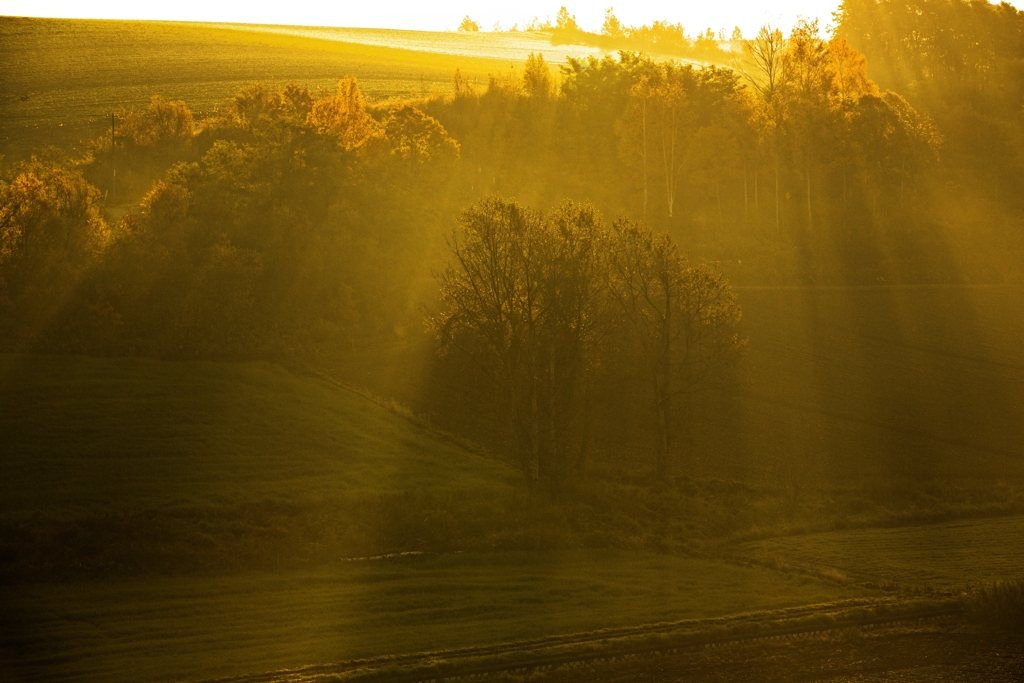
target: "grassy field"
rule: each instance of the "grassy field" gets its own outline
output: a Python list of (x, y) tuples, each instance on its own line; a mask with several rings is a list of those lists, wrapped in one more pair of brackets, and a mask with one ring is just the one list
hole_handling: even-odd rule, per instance
[(0, 433), (4, 434), (5, 456), (0, 462), (0, 572), (13, 580), (64, 580), (70, 577), (230, 571), (330, 563), (345, 557), (424, 549), (452, 549), (469, 538), (516, 536), (515, 517), (530, 499), (517, 473), (501, 463), (477, 456), (416, 426), (358, 394), (322, 380), (296, 376), (271, 364), (185, 363), (144, 360), (7, 356), (0, 360)]
[(428, 556), (341, 565), (327, 570), (187, 579), (175, 578), (27, 586), (0, 590), (6, 607), (3, 627), (9, 634), (1, 674), (9, 680), (156, 681), (214, 677), (336, 661), (356, 657), (451, 648), (649, 622), (715, 616), (761, 609), (822, 602), (868, 594), (863, 590), (841, 587), (759, 568), (741, 568), (715, 561), (653, 555), (529, 553)]
[(1024, 516), (996, 519), (969, 520), (939, 524), (886, 529), (866, 529), (778, 538), (745, 545), (744, 552), (770, 564), (799, 567), (820, 572), (837, 571), (859, 581), (888, 582), (914, 589), (957, 590), (1001, 579), (1024, 578)]
[[(865, 590), (708, 559), (642, 552), (562, 550), (438, 553), (346, 562), (344, 553), (443, 545), (444, 539), (423, 536), (441, 529), (459, 540), (487, 531), (499, 516), (536, 532), (537, 520), (516, 520), (516, 502), (526, 496), (517, 474), (503, 464), (470, 453), (349, 390), (263, 363), (205, 363), (6, 355), (0, 364), (0, 431), (6, 440), (0, 473), (0, 561), (24, 559), (33, 572), (9, 574), (0, 589), (3, 677), (10, 680), (169, 680), (232, 674), (363, 656), (447, 648), (608, 627), (766, 609), (868, 595)], [(59, 565), (94, 562), (88, 571)]]
[(209, 112), (243, 87), (255, 81), (294, 82), (333, 89), (342, 76), (356, 76), (370, 99), (421, 97), (450, 90), (451, 77), (457, 68), (471, 81), (485, 87), (489, 74), (506, 73), (513, 65), (520, 68), (530, 52), (543, 53), (554, 65), (563, 62), (566, 55), (593, 53), (593, 48), (552, 45), (547, 34), (467, 34), (347, 29), (329, 29), (151, 22), (28, 19), (0, 17), (0, 149), (0, 154), (17, 157), (44, 146), (74, 144), (108, 131), (111, 110), (145, 106), (154, 94), (185, 101), (197, 113)]
[[(688, 525), (710, 515), (754, 516), (767, 499), (755, 489), (684, 486), (679, 492), (645, 493), (643, 487), (599, 482), (561, 504), (532, 499), (512, 469), (463, 448), (336, 384), (263, 363), (217, 363), (6, 355), (0, 364), (0, 429), (7, 447), (0, 463), (0, 560), (8, 570), (0, 586), (1, 677), (11, 680), (176, 680), (220, 676), (360, 657), (458, 647), (670, 620), (706, 617), (880, 595), (842, 576), (944, 587), (1013, 574), (1020, 562), (1021, 519), (791, 537), (747, 546), (746, 556), (777, 555), (776, 567), (802, 566), (816, 571), (795, 572), (701, 556), (652, 552), (641, 542), (633, 550), (581, 549), (607, 519), (577, 510), (586, 504), (615, 513), (607, 542), (613, 544), (659, 525), (633, 508), (668, 511)], [(421, 548), (428, 552), (380, 559), (354, 557)], [(498, 550), (514, 534), (530, 552)]]
[(40, 510), (78, 512), (100, 509), (131, 510), (216, 503), (233, 504), (259, 501), (294, 502), (343, 492), (352, 495), (385, 495), (409, 491), (458, 493), (470, 492), (485, 499), (503, 495), (520, 481), (513, 470), (439, 440), (357, 394), (316, 379), (299, 377), (271, 364), (171, 363), (149, 360), (6, 356), (0, 360), (0, 426), (8, 455), (0, 464), (0, 512), (15, 515)]

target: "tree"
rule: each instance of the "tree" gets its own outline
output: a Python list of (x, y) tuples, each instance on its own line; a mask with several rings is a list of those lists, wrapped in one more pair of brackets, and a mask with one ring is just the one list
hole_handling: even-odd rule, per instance
[(839, 104), (844, 107), (856, 102), (865, 95), (878, 95), (878, 87), (867, 77), (867, 65), (866, 58), (852, 47), (844, 37), (832, 37), (828, 44), (828, 54), (834, 79), (833, 88), (839, 100)]
[(667, 476), (670, 466), (669, 458), (674, 445), (675, 398), (698, 389), (713, 369), (744, 344), (733, 331), (740, 318), (740, 311), (730, 287), (718, 269), (704, 264), (691, 268), (667, 234), (655, 236), (644, 224), (620, 218), (612, 226), (609, 249), (608, 290), (634, 340), (642, 362), (649, 376), (657, 418), (658, 446), (656, 460), (659, 476)]
[(438, 336), (442, 350), (458, 348), (479, 359), (501, 390), (514, 439), (517, 462), (529, 482), (536, 482), (539, 472), (540, 434), (538, 376), (538, 352), (539, 329), (543, 315), (541, 257), (546, 248), (541, 215), (510, 200), (492, 196), (465, 211), (447, 243), (451, 261), (437, 277), (443, 309), (427, 323)]
[(556, 16), (556, 30), (568, 32), (579, 32), (580, 30), (575, 17), (569, 13), (565, 6), (561, 6)]
[(783, 92), (786, 84), (785, 57), (787, 42), (780, 30), (770, 25), (763, 25), (753, 39), (745, 40), (742, 49), (748, 63), (741, 69), (745, 79), (758, 96), (758, 105), (755, 120), (762, 122), (761, 131), (773, 158), (775, 199), (775, 225), (777, 234), (781, 227), (780, 204), (780, 131), (785, 115)]
[(31, 339), (56, 323), (59, 312), (75, 294), (82, 277), (111, 243), (112, 235), (100, 212), (101, 193), (78, 172), (32, 160), (8, 183), (0, 183), (0, 335)]
[(866, 58), (849, 45), (845, 38), (837, 36), (831, 39), (828, 44), (828, 53), (833, 75), (832, 95), (840, 129), (837, 137), (834, 152), (838, 158), (842, 174), (841, 194), (843, 203), (846, 204), (849, 194), (849, 168), (854, 149), (854, 143), (851, 139), (851, 121), (859, 101), (864, 97), (869, 95), (878, 96), (878, 88), (867, 76)]
[(352, 150), (361, 146), (379, 133), (379, 126), (366, 110), (365, 101), (355, 78), (345, 78), (338, 82), (336, 95), (317, 99), (311, 106), (308, 116), (308, 123), (321, 133), (337, 137), (341, 147), (347, 150)]
[(710, 190), (714, 197), (719, 226), (724, 228), (724, 220), (721, 195), (723, 186), (739, 162), (740, 153), (735, 132), (731, 128), (729, 120), (718, 120), (699, 128), (694, 135), (691, 156), (692, 182), (698, 185), (703, 184)]
[(155, 94), (146, 109), (141, 112), (120, 112), (120, 138), (126, 139), (139, 146), (148, 146), (160, 143), (177, 143), (190, 141), (196, 131), (192, 113), (183, 101), (169, 101)]
[(756, 37), (744, 41), (743, 50), (749, 64), (741, 71), (749, 84), (760, 96), (763, 101), (770, 103), (775, 99), (785, 82), (784, 59), (786, 40), (779, 29), (768, 24), (761, 27)]
[(0, 187), (0, 265), (9, 268), (34, 269), (56, 263), (66, 266), (86, 261), (105, 247), (110, 238), (110, 232), (99, 211), (99, 191), (84, 180), (81, 173), (33, 161), (9, 183)]
[(523, 76), (523, 89), (529, 97), (543, 99), (551, 98), (554, 90), (554, 86), (549, 67), (541, 54), (530, 53), (527, 59)]
[(594, 363), (604, 324), (603, 228), (592, 206), (566, 202), (546, 217), (506, 199), (492, 196), (464, 212), (447, 245), (452, 259), (438, 277), (443, 309), (427, 323), (438, 336), (443, 349), (459, 348), (480, 361), (502, 392), (520, 466), (530, 483), (543, 475), (557, 488), (573, 462), (580, 462), (584, 446), (574, 435), (580, 431), (588, 377)]
[(660, 152), (668, 215), (670, 219), (674, 214), (674, 208), (678, 184), (682, 174), (682, 167), (686, 159), (687, 144), (692, 130), (692, 113), (689, 106), (687, 94), (683, 81), (684, 67), (666, 65), (664, 76), (653, 90), (652, 104), (654, 126), (655, 146)]
[(480, 31), (480, 27), (478, 23), (470, 18), (467, 14), (461, 22), (458, 28), (459, 31), (466, 32), (476, 32)]
[(619, 154), (628, 167), (636, 171), (642, 185), (642, 216), (646, 219), (649, 199), (649, 181), (653, 135), (652, 126), (653, 105), (655, 96), (655, 90), (648, 75), (642, 75), (639, 80), (630, 90), (628, 105), (622, 119), (616, 123), (616, 130), (619, 142)]
[(614, 38), (622, 38), (625, 34), (624, 27), (614, 13), (614, 9), (610, 6), (605, 13), (604, 20), (602, 25), (601, 34)]
[(546, 370), (543, 374), (546, 402), (544, 413), (546, 417), (548, 453), (546, 470), (558, 487), (572, 464), (581, 469), (586, 458), (590, 379), (600, 358), (601, 346), (608, 327), (608, 301), (605, 295), (606, 237), (601, 219), (592, 205), (566, 201), (546, 217), (546, 225), (550, 235), (544, 278), (545, 313), (543, 335), (547, 347), (542, 354), (546, 361)]
[(802, 170), (806, 187), (807, 227), (813, 226), (812, 195), (812, 177), (818, 157), (824, 152), (828, 136), (833, 128), (833, 87), (836, 79), (827, 45), (819, 36), (817, 20), (810, 22), (801, 20), (792, 31), (783, 57), (787, 86), (788, 125), (792, 134), (790, 141), (797, 167)]
[(391, 111), (382, 123), (383, 136), (392, 157), (419, 165), (430, 163), (442, 163), (458, 159), (460, 151), (459, 143), (448, 135), (444, 127), (435, 119), (410, 105), (403, 105)]
[(872, 211), (876, 214), (879, 195), (887, 188), (894, 190), (898, 185), (901, 202), (905, 193), (907, 178), (936, 160), (940, 139), (929, 119), (921, 115), (896, 93), (886, 92), (879, 96), (866, 95), (859, 100), (849, 116), (853, 142), (857, 151), (855, 158), (871, 200)]

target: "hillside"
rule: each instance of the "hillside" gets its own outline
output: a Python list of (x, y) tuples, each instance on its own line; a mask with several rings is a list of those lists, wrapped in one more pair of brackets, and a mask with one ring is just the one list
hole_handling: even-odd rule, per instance
[[(1, 428), (6, 440), (0, 475), (6, 571), (22, 577), (195, 571), (261, 566), (445, 546), (448, 536), (469, 533), (473, 514), (491, 519), (493, 501), (513, 499), (519, 480), (513, 470), (438, 439), (355, 393), (265, 364), (171, 363), (130, 359), (4, 357), (0, 382)], [(452, 511), (466, 514), (466, 519), (451, 521)]]
[(41, 509), (72, 511), (106, 506), (119, 510), (213, 503), (237, 504), (271, 500), (282, 503), (333, 495), (387, 495), (415, 490), (424, 494), (473, 492), (483, 498), (506, 494), (516, 476), (510, 469), (439, 440), (359, 395), (320, 380), (296, 376), (268, 364), (169, 363), (135, 359), (5, 357), (2, 366), (2, 416), (0, 422), (9, 449), (0, 494), (5, 514)]
[[(678, 24), (644, 27), (584, 35), (564, 8), (553, 31), (460, 33), (154, 22), (0, 19), (0, 606), (0, 680), (83, 681), (511, 680), (715, 678), (794, 680), (961, 678), (965, 666), (996, 682), (1024, 680), (1024, 651), (1008, 638), (1024, 629), (1024, 246), (1016, 47), (985, 63), (968, 40), (951, 44), (978, 79), (980, 99), (957, 88), (958, 78), (924, 67), (925, 84), (874, 82), (876, 65), (905, 59), (857, 42), (871, 26), (848, 21), (864, 7), (843, 3), (846, 38), (807, 21), (745, 41), (746, 73), (710, 32), (691, 41)], [(982, 33), (1024, 36), (1024, 11), (954, 0)], [(629, 51), (597, 60), (614, 46), (678, 48), (690, 61)]]
[(468, 34), (352, 29), (330, 29), (158, 22), (0, 18), (0, 143), (0, 153), (14, 159), (44, 145), (69, 145), (108, 132), (112, 110), (145, 107), (153, 94), (186, 101), (193, 110), (206, 114), (252, 81), (291, 82), (332, 89), (343, 76), (355, 76), (370, 99), (423, 97), (438, 92), (449, 92), (455, 69), (480, 87), (486, 86), (489, 74), (500, 74), (520, 65), (531, 52), (542, 53), (554, 64), (562, 63), (566, 55), (601, 54), (595, 47), (552, 45), (548, 34)]
[[(457, 447), (349, 390), (263, 363), (205, 363), (6, 355), (0, 365), (0, 431), (6, 439), (0, 474), (0, 554), (3, 564), (0, 673), (14, 680), (171, 680), (243, 673), (358, 657), (464, 646), (684, 618), (698, 618), (871, 595), (869, 588), (843, 587), (755, 567), (731, 566), (715, 558), (578, 548), (576, 511), (588, 500), (526, 506), (529, 496), (513, 469)], [(628, 514), (617, 520), (589, 520), (593, 546), (621, 543), (595, 534), (643, 534)]]

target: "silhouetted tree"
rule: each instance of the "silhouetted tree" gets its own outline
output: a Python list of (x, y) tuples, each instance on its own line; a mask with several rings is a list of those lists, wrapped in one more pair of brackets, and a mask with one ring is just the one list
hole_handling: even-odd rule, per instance
[(644, 224), (620, 218), (612, 226), (609, 249), (608, 289), (635, 342), (652, 387), (659, 436), (656, 462), (659, 474), (664, 477), (670, 469), (669, 458), (674, 445), (675, 399), (681, 394), (694, 391), (713, 368), (744, 344), (733, 331), (740, 318), (740, 310), (726, 281), (718, 269), (704, 265), (689, 267), (668, 235), (655, 236)]

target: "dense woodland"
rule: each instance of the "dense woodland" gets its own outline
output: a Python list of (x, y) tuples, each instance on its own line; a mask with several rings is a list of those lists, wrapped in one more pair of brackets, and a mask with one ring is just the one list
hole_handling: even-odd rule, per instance
[[(998, 282), (1021, 278), (1024, 182), (1024, 15), (1009, 6), (972, 2), (844, 0), (833, 36), (803, 22), (786, 35), (771, 26), (739, 43), (733, 68), (658, 62), (637, 51), (549, 66), (540, 55), (478, 89), (455, 72), (450, 95), (415, 101), (366, 102), (353, 78), (342, 78), (334, 92), (254, 83), (201, 121), (183, 104), (154, 96), (148, 108), (116, 113), (113, 134), (93, 140), (84, 159), (50, 154), (4, 166), (0, 194), (0, 337), (3, 350), (212, 359), (263, 358), (321, 370), (373, 387), (375, 369), (428, 365), (416, 406), (429, 406), (432, 420), (515, 460), (530, 479), (562, 480), (596, 460), (621, 459), (668, 475), (680, 455), (672, 434), (687, 421), (687, 405), (730, 381), (731, 363), (747, 341), (736, 329), (742, 313), (728, 284), (836, 284)], [(615, 438), (595, 439), (593, 429), (615, 415)]]

